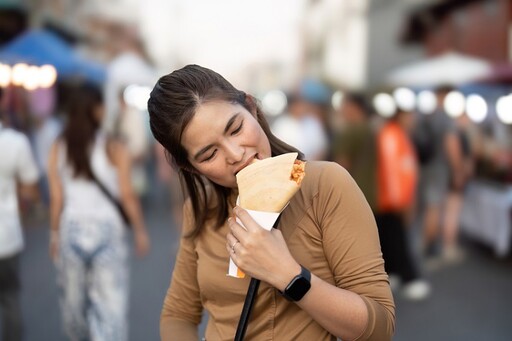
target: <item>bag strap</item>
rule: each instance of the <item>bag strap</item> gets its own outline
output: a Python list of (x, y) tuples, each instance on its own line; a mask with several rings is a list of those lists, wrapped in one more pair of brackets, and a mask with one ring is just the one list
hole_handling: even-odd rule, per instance
[(92, 169), (92, 167), (90, 167), (91, 173), (91, 178), (98, 186), (103, 193), (114, 205), (117, 209), (121, 216), (125, 225), (129, 227), (130, 225), (130, 221), (126, 212), (124, 208), (118, 199), (113, 196), (107, 189), (101, 181), (97, 178)]

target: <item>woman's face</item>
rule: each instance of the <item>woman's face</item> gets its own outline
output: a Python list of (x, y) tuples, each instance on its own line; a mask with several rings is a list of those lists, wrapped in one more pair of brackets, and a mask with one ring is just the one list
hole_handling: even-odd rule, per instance
[(248, 165), (255, 159), (263, 159), (271, 156), (271, 148), (267, 137), (253, 114), (239, 104), (234, 104), (224, 101), (214, 101), (205, 103), (199, 106), (194, 116), (185, 129), (182, 135), (182, 145), (187, 150), (189, 163), (199, 172), (218, 185), (231, 188), (236, 188), (236, 173)]

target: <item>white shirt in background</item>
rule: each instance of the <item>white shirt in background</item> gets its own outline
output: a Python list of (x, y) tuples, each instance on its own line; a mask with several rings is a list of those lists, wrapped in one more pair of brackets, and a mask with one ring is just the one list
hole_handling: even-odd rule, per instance
[(39, 177), (39, 172), (31, 150), (28, 138), (23, 134), (11, 129), (3, 127), (0, 122), (0, 228), (0, 258), (8, 257), (22, 251), (24, 244), (19, 214), (17, 192), (17, 181), (23, 184), (32, 184), (36, 183)]

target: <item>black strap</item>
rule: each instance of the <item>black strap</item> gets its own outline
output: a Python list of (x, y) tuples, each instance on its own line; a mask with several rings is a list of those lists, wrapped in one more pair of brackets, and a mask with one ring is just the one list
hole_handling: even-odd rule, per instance
[[(250, 314), (259, 288), (260, 280), (253, 278), (251, 279), (247, 292), (244, 304), (239, 321), (236, 332), (235, 336), (234, 341), (242, 341), (244, 338), (248, 323), (250, 318)], [(281, 217), (281, 215), (279, 215), (272, 228), (277, 228)]]
[(100, 189), (105, 195), (114, 205), (117, 209), (121, 216), (125, 225), (125, 226), (130, 227), (130, 221), (126, 212), (124, 208), (121, 204), (119, 200), (112, 195), (103, 184), (95, 175), (91, 168), (91, 179), (97, 184)]

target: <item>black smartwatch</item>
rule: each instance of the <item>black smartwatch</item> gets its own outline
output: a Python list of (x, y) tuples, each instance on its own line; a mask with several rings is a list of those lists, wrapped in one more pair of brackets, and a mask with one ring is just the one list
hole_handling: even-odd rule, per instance
[(311, 275), (310, 271), (305, 268), (301, 264), (301, 273), (293, 278), (281, 294), (287, 299), (295, 302), (301, 300), (303, 297), (309, 290), (311, 286)]

